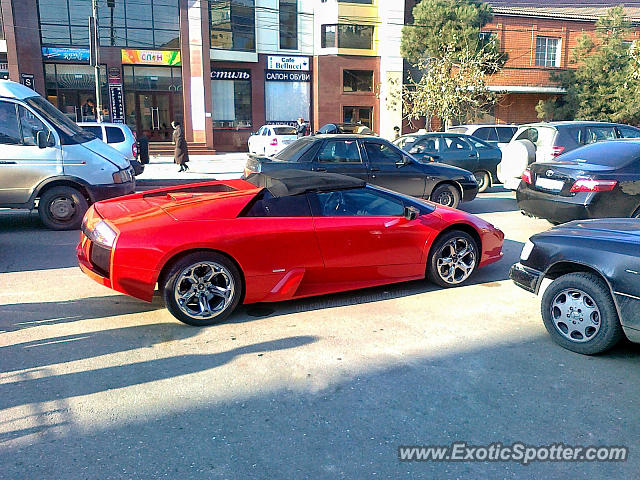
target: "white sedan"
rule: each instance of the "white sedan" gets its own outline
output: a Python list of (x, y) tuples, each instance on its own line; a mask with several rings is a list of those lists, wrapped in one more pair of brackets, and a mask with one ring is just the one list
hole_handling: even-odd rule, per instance
[(291, 143), (297, 139), (297, 135), (296, 128), (288, 125), (263, 125), (257, 132), (252, 134), (248, 141), (249, 154), (263, 155), (270, 156), (274, 155)]

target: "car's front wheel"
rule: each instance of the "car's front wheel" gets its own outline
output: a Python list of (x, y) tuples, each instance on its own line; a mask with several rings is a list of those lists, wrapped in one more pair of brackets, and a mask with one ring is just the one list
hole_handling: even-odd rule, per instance
[(235, 309), (239, 303), (242, 293), (242, 278), (238, 269), (232, 261), (223, 255), (213, 252), (200, 252), (186, 255), (171, 267), (164, 282), (163, 295), (165, 303), (169, 311), (179, 320), (190, 325), (199, 326), (206, 326), (218, 323), (228, 317)]
[(38, 207), (39, 216), (43, 224), (48, 228), (55, 230), (75, 230), (81, 227), (82, 220), (88, 208), (88, 202), (80, 191), (74, 188), (66, 186), (58, 186), (46, 190), (40, 197)]
[(588, 273), (570, 273), (562, 276), (553, 281), (546, 290), (541, 300), (541, 311), (545, 327), (555, 342), (567, 349), (578, 353), (590, 355), (604, 352), (616, 345), (623, 336), (622, 329), (614, 303), (608, 288), (604, 281), (594, 274)]
[(490, 177), (488, 173), (484, 171), (478, 171), (473, 173), (478, 184), (478, 193), (481, 193), (487, 190), (491, 185), (491, 181)]
[(444, 287), (449, 287), (458, 286), (465, 282), (472, 274), (476, 268), (480, 260), (480, 256), (476, 242), (470, 235), (463, 231), (455, 230), (446, 233), (437, 239), (432, 246), (427, 268), (428, 278), (435, 283)]
[(456, 187), (452, 185), (448, 184), (444, 184), (437, 187), (432, 193), (430, 198), (433, 202), (449, 207), (453, 208), (457, 208), (460, 201), (460, 194)]

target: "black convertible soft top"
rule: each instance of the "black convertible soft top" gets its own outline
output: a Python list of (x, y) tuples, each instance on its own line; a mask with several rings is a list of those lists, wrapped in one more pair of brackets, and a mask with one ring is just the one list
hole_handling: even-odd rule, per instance
[(273, 171), (266, 173), (254, 173), (245, 180), (258, 187), (265, 187), (274, 197), (280, 197), (296, 195), (308, 192), (318, 192), (358, 188), (365, 187), (366, 181), (340, 174), (307, 171), (291, 169)]

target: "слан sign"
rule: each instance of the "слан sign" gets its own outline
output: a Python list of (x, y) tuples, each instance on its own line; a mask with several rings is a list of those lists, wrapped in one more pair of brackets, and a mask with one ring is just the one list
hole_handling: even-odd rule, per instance
[(309, 57), (289, 56), (268, 56), (267, 61), (267, 68), (270, 70), (304, 71), (310, 71), (310, 62)]
[(311, 73), (305, 72), (298, 72), (266, 71), (265, 74), (265, 80), (268, 81), (300, 82), (311, 82)]
[(251, 80), (251, 74), (250, 70), (211, 70), (211, 80)]

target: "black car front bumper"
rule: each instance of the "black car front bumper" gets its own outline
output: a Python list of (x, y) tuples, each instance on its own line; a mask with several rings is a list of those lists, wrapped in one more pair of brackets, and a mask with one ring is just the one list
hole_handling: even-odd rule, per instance
[(540, 282), (544, 275), (543, 272), (525, 266), (519, 263), (515, 263), (511, 268), (509, 272), (509, 276), (516, 285), (532, 293), (537, 294)]
[(477, 182), (473, 181), (474, 182), (459, 182), (462, 189), (462, 195), (461, 202), (467, 202), (471, 201), (477, 197), (478, 191), (478, 186)]
[(135, 192), (135, 180), (126, 183), (116, 184), (88, 185), (86, 188), (92, 203), (103, 200), (133, 193)]

